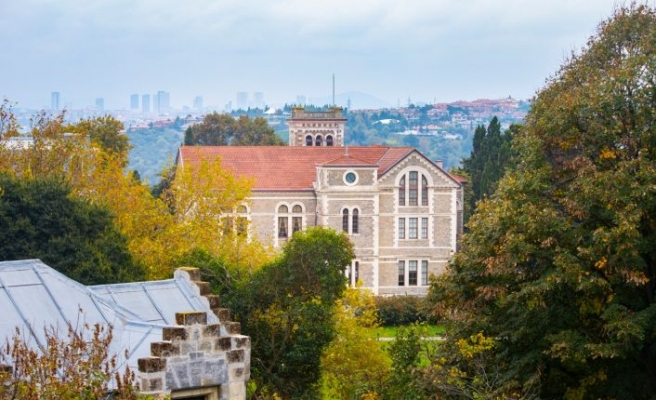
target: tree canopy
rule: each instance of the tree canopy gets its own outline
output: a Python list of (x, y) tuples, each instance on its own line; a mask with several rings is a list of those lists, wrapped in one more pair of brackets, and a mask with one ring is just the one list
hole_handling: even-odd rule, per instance
[(255, 271), (250, 280), (239, 287), (234, 300), (229, 306), (237, 314), (245, 333), (251, 336), (252, 347), (251, 360), (252, 373), (259, 394), (267, 393), (271, 395), (276, 393), (284, 398), (314, 398), (318, 390), (316, 384), (320, 377), (320, 362), (322, 352), (335, 337), (334, 306), (346, 288), (346, 279), (343, 272), (354, 256), (353, 246), (347, 236), (327, 228), (313, 227), (294, 234), (277, 259)]
[(4, 173), (0, 173), (0, 259), (7, 260), (38, 258), (57, 270), (77, 281), (87, 285), (141, 280), (145, 279), (145, 270), (140, 264), (136, 263), (128, 250), (128, 241), (114, 225), (111, 213), (107, 209), (80, 199), (71, 198), (69, 189), (60, 180), (43, 178), (24, 180), (10, 177)]
[[(656, 283), (656, 128), (654, 124), (656, 105), (656, 12), (648, 6), (634, 4), (616, 9), (612, 18), (602, 23), (581, 54), (574, 54), (536, 97), (516, 146), (519, 155), (517, 167), (502, 179), (494, 196), (481, 203), (470, 223), (471, 232), (463, 240), (462, 249), (444, 276), (435, 281), (430, 294), (439, 311), (448, 316), (452, 328), (434, 370), (456, 370), (459, 377), (494, 376), (493, 388), (482, 392), (491, 396), (556, 398), (577, 399), (616, 398), (649, 399), (656, 390), (656, 305), (654, 298)], [(475, 367), (470, 352), (452, 351), (473, 340), (486, 344), (475, 353), (487, 353)], [(462, 380), (462, 390), (470, 395), (483, 388), (482, 380)], [(428, 381), (448, 383), (443, 374), (434, 373)]]
[(202, 122), (189, 127), (185, 132), (184, 145), (212, 145), (216, 146), (237, 145), (247, 146), (284, 145), (282, 139), (276, 135), (274, 129), (269, 126), (267, 120), (262, 117), (250, 118), (244, 115), (240, 116), (236, 119), (228, 114), (221, 114), (215, 112), (205, 115)]

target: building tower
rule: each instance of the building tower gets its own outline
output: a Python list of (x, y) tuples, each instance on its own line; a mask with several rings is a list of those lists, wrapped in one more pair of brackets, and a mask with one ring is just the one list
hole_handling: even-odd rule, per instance
[(139, 108), (139, 95), (137, 94), (132, 94), (130, 97), (130, 109), (134, 111), (138, 110)]
[(142, 95), (142, 112), (145, 113), (149, 113), (150, 111), (150, 96), (149, 94), (146, 94)]
[(344, 146), (344, 138), (345, 124), (347, 119), (343, 117), (343, 109), (340, 107), (331, 107), (327, 111), (319, 112), (306, 111), (303, 107), (296, 107), (292, 109), (292, 115), (287, 121), (289, 128), (289, 146)]
[(58, 92), (52, 92), (51, 95), (51, 110), (54, 111), (59, 111), (60, 109), (60, 93)]

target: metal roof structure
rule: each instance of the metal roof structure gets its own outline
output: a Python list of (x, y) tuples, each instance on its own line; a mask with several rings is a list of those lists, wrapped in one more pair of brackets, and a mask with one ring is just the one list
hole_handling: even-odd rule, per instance
[[(117, 354), (121, 370), (127, 365), (137, 371), (137, 359), (151, 356), (150, 343), (162, 341), (162, 329), (167, 326), (175, 326), (175, 312), (203, 311), (207, 313), (208, 323), (219, 323), (217, 316), (210, 310), (208, 300), (200, 295), (198, 288), (184, 271), (176, 271), (174, 279), (159, 281), (104, 285), (88, 287), (77, 282), (56, 271), (38, 259), (0, 262), (0, 309), (2, 313), (0, 320), (0, 344), (12, 338), (18, 328), (26, 340), (41, 348), (44, 344), (46, 329), (54, 329), (66, 338), (68, 326), (79, 327), (86, 323), (92, 326), (97, 323), (113, 326), (113, 338), (109, 354)], [(123, 356), (127, 350), (127, 358)]]

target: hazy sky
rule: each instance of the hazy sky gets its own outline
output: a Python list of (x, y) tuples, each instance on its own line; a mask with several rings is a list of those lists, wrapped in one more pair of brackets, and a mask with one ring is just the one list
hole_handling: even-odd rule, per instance
[(129, 107), (129, 94), (169, 91), (173, 107), (191, 105), (194, 96), (202, 95), (206, 105), (224, 106), (229, 100), (235, 103), (237, 91), (263, 92), (266, 103), (274, 105), (295, 101), (298, 94), (313, 98), (331, 96), (332, 74), (336, 75), (336, 92), (364, 92), (393, 104), (406, 103), (408, 98), (418, 102), (468, 100), (511, 96), (520, 99), (530, 98), (573, 50), (579, 50), (596, 30), (597, 24), (611, 15), (617, 0), (230, 0), (0, 0), (0, 97), (6, 97), (24, 107), (49, 107), (51, 91), (60, 91), (62, 104), (75, 108), (93, 104), (95, 97), (104, 97), (106, 108)]

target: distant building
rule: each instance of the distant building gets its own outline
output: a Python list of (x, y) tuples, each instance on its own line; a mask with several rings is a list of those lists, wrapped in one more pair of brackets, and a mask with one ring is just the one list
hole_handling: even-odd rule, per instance
[(246, 92), (238, 92), (237, 95), (237, 104), (236, 102), (237, 109), (242, 109), (244, 110), (248, 108), (248, 93)]
[(202, 110), (203, 108), (203, 97), (199, 96), (196, 96), (193, 101), (193, 108), (197, 110)]
[(264, 110), (265, 105), (263, 92), (255, 92), (253, 96), (253, 107), (256, 108)]
[(159, 114), (166, 113), (170, 111), (170, 94), (165, 91), (158, 91), (154, 96), (154, 110)]
[(130, 109), (134, 111), (139, 109), (139, 94), (132, 94), (130, 97)]
[(52, 92), (51, 95), (51, 110), (54, 111), (59, 111), (60, 109), (60, 93), (58, 92)]
[(249, 201), (235, 210), (250, 221), (249, 234), (267, 244), (280, 248), (297, 231), (319, 225), (345, 232), (355, 246), (355, 259), (345, 272), (352, 286), (358, 280), (378, 295), (426, 295), (429, 285), (429, 276), (443, 273), (452, 254), (456, 251), (462, 230), (464, 180), (445, 171), (440, 163), (432, 161), (411, 147), (367, 146), (345, 146), (344, 130), (346, 121), (340, 108), (332, 108), (325, 112), (312, 112), (295, 107), (289, 120), (289, 146), (182, 146), (177, 157), (178, 168), (195, 165), (203, 160), (220, 158), (223, 167), (239, 176), (254, 179)]
[(96, 98), (95, 102), (95, 106), (98, 111), (104, 111), (104, 98)]
[(150, 96), (149, 94), (145, 94), (143, 95), (142, 96), (142, 112), (144, 113), (148, 113), (151, 111), (150, 108)]

